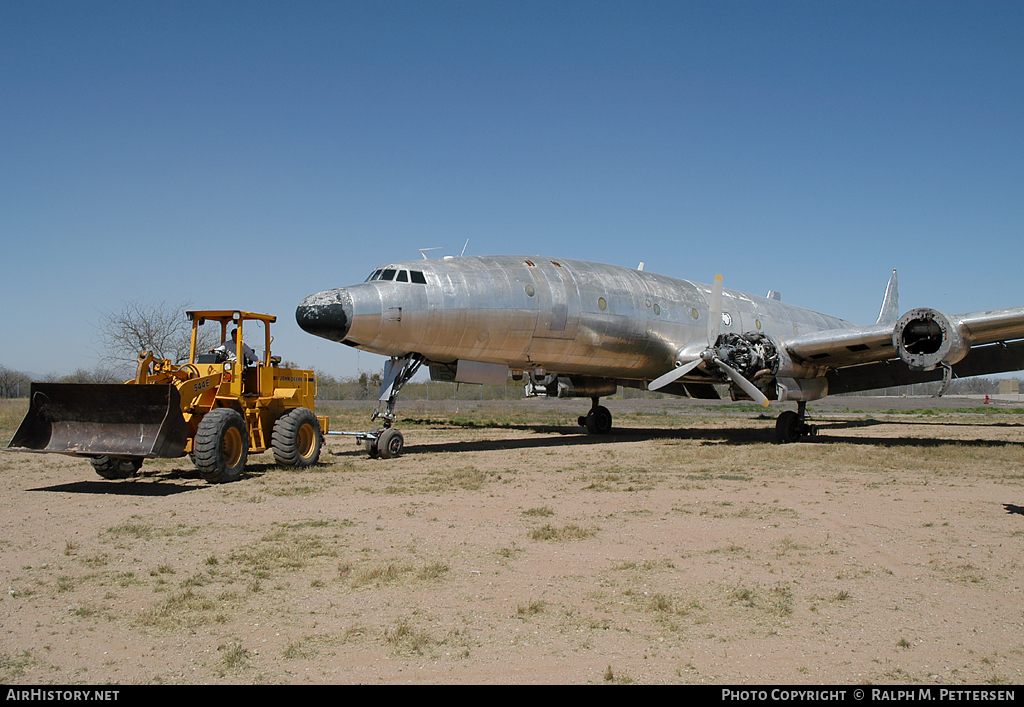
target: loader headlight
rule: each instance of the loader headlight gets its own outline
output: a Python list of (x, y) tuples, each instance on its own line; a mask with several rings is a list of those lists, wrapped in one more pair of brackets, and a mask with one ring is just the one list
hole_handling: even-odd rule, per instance
[(232, 368), (232, 363), (230, 362), (225, 362), (223, 367), (225, 372), (230, 372)]

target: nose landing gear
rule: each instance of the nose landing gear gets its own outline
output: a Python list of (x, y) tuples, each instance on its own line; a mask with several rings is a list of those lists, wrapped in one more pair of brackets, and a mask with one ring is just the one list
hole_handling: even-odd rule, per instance
[(401, 389), (417, 372), (424, 361), (423, 357), (416, 354), (410, 354), (403, 357), (392, 357), (385, 364), (379, 396), (379, 403), (370, 420), (383, 420), (382, 426), (368, 432), (330, 432), (328, 434), (355, 436), (357, 444), (362, 443), (367, 454), (372, 458), (390, 459), (400, 455), (404, 447), (404, 438), (401, 432), (393, 427), (397, 419), (394, 409)]

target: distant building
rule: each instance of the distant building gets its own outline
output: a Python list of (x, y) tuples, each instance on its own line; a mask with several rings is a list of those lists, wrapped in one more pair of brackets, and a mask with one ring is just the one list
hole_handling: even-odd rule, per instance
[(1019, 381), (1016, 379), (1001, 379), (999, 382), (999, 395), (1012, 394), (1019, 394)]

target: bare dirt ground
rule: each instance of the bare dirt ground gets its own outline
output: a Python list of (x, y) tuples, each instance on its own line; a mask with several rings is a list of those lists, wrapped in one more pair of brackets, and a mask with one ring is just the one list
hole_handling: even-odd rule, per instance
[[(320, 465), (304, 472), (277, 468), (269, 454), (253, 456), (243, 480), (220, 486), (204, 484), (186, 459), (148, 461), (138, 478), (120, 483), (101, 480), (84, 460), (50, 455), (0, 454), (0, 682), (25, 684), (172, 683), (1021, 683), (1024, 666), (1024, 412), (978, 415), (979, 401), (933, 400), (841, 398), (812, 405), (822, 436), (796, 445), (773, 445), (774, 420), (749, 406), (719, 406), (699, 401), (608, 401), (618, 429), (606, 438), (587, 437), (574, 423), (588, 401), (527, 401), (512, 403), (402, 403), (406, 453), (395, 461), (371, 460), (348, 438), (330, 437)], [(341, 429), (368, 429), (366, 403), (332, 412)]]

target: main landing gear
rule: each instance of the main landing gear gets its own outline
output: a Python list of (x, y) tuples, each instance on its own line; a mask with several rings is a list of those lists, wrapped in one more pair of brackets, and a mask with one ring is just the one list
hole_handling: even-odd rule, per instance
[(590, 434), (605, 434), (609, 433), (612, 427), (612, 416), (609, 410), (603, 406), (599, 405), (599, 398), (594, 397), (592, 400), (592, 409), (584, 416), (578, 418), (578, 426), (585, 427)]
[(816, 426), (807, 424), (805, 420), (806, 408), (806, 401), (799, 401), (797, 412), (785, 411), (778, 416), (776, 424), (775, 441), (780, 444), (797, 442), (804, 436), (810, 437), (817, 436), (818, 430)]

